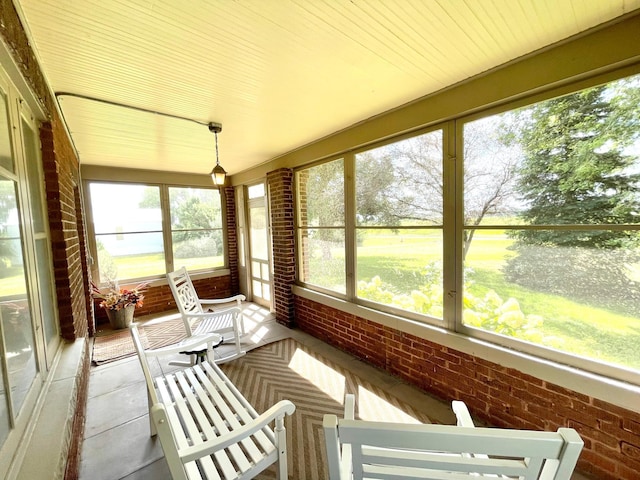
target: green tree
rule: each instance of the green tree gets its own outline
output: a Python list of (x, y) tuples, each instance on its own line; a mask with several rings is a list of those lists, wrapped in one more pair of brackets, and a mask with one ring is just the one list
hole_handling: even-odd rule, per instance
[(394, 180), (394, 168), (389, 168), (389, 165), (393, 164), (392, 151), (383, 152), (382, 155), (376, 155), (369, 151), (358, 153), (356, 160), (356, 174), (355, 178), (356, 188), (356, 212), (358, 225), (394, 225), (398, 223), (397, 207), (393, 205), (394, 198), (389, 194), (394, 191), (392, 187)]
[[(604, 85), (538, 104), (528, 111), (529, 120), (521, 131), (520, 142), (525, 152), (525, 157), (519, 172), (518, 186), (527, 207), (522, 214), (523, 219), (534, 225), (581, 224), (617, 224), (637, 222), (639, 175), (628, 170), (634, 165), (635, 157), (623, 153), (624, 148), (632, 144), (638, 133), (637, 124), (633, 129), (633, 116), (618, 114)], [(523, 243), (540, 245), (579, 246), (602, 248), (620, 248), (628, 245), (634, 234), (617, 230), (579, 231), (526, 230), (518, 233), (517, 238)]]
[(220, 211), (214, 205), (209, 202), (205, 202), (201, 199), (197, 197), (190, 197), (178, 202), (173, 202), (171, 211), (172, 221), (172, 230), (177, 230), (174, 234), (175, 241), (181, 241), (200, 238), (209, 234), (211, 229), (215, 228), (216, 213)]
[(379, 168), (388, 175), (385, 184), (378, 187), (365, 179), (362, 184), (370, 188), (381, 188), (379, 196), (383, 202), (379, 209), (384, 215), (387, 224), (395, 225), (423, 223), (438, 225), (442, 224), (443, 207), (442, 134), (440, 130), (403, 140), (377, 150), (381, 154)]
[[(521, 156), (519, 149), (506, 140), (506, 136), (515, 120), (508, 113), (498, 116), (489, 117), (465, 124), (464, 135), (464, 163), (463, 178), (465, 187), (464, 208), (464, 224), (470, 227), (479, 226), (487, 215), (510, 214), (516, 167)], [(399, 142), (391, 146), (387, 165), (393, 165), (393, 181), (387, 183), (387, 190), (382, 191), (382, 195), (388, 204), (382, 208), (389, 216), (395, 216), (397, 221), (412, 220), (434, 225), (443, 224), (444, 181), (442, 136), (438, 130)], [(463, 254), (464, 259), (470, 248), (475, 229), (467, 228), (464, 233)]]
[(306, 216), (304, 222), (313, 229), (312, 233), (314, 241), (320, 246), (323, 259), (327, 260), (331, 259), (331, 244), (342, 242), (341, 230), (331, 227), (343, 227), (345, 223), (344, 212), (344, 161), (340, 159), (316, 166), (304, 172), (299, 178), (304, 185), (300, 185), (306, 192), (306, 198), (303, 199)]
[(502, 114), (483, 118), (464, 125), (464, 163), (463, 170), (464, 192), (464, 223), (466, 227), (463, 233), (463, 261), (465, 260), (476, 231), (475, 227), (480, 225), (487, 216), (511, 215), (514, 209), (513, 200), (517, 168), (523, 156), (518, 144), (512, 141), (514, 133), (518, 127), (518, 119), (510, 111)]
[[(12, 212), (17, 213), (17, 207), (15, 185), (13, 181), (3, 179), (0, 183), (0, 277), (4, 277), (10, 275), (12, 262), (13, 262), (17, 253), (14, 247), (18, 242), (14, 239), (18, 230), (18, 225), (8, 225), (9, 218)], [(15, 220), (17, 222), (17, 214)]]
[[(173, 231), (174, 253), (182, 257), (196, 257), (222, 253), (223, 241), (221, 226), (221, 208), (218, 202), (213, 201), (212, 195), (218, 194), (212, 189), (190, 188), (175, 188), (170, 189), (169, 201), (170, 205), (171, 227)], [(143, 197), (139, 203), (139, 208), (160, 209), (160, 195), (157, 187), (146, 187), (143, 193)]]
[(214, 201), (213, 195), (217, 193), (210, 189), (171, 188), (169, 197), (174, 247), (174, 254), (180, 258), (219, 255), (223, 253), (223, 241), (221, 225), (221, 215), (219, 203)]
[(139, 208), (159, 209), (161, 208), (159, 191), (158, 187), (146, 187), (143, 191), (143, 195), (138, 205)]
[[(532, 225), (612, 225), (637, 223), (640, 209), (640, 163), (629, 147), (636, 141), (640, 132), (637, 79), (620, 81), (612, 85), (595, 87), (538, 104), (521, 112), (521, 128), (514, 140), (519, 142), (524, 152), (524, 158), (518, 172), (518, 188), (525, 206), (520, 216)], [(514, 233), (516, 256), (508, 261), (504, 271), (508, 279), (526, 287), (598, 304), (608, 303), (611, 308), (634, 310), (640, 300), (640, 284), (633, 279), (630, 268), (639, 261), (638, 251), (639, 237), (636, 230), (603, 228), (595, 230), (575, 228), (571, 229), (524, 229)]]

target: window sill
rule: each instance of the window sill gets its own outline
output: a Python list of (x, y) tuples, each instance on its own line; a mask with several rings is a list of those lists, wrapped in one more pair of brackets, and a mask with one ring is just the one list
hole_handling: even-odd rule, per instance
[(632, 411), (640, 413), (640, 386), (623, 382), (520, 352), (431, 325), (374, 310), (298, 286), (293, 286), (293, 293), (303, 298), (311, 300), (396, 330), (422, 338), (461, 352), (510, 368), (562, 387)]
[[(227, 268), (220, 269), (206, 271), (196, 272), (189, 272), (189, 275), (192, 281), (201, 279), (228, 276), (230, 275), (230, 270)], [(162, 277), (148, 280), (150, 287), (167, 286), (168, 282), (165, 275)], [(132, 283), (127, 283), (125, 284), (129, 285)], [(122, 284), (125, 285), (124, 281)]]

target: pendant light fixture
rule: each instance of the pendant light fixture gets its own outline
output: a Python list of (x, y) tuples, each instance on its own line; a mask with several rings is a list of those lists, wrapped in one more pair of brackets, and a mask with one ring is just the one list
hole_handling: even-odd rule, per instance
[(219, 186), (224, 186), (226, 179), (226, 172), (220, 164), (219, 162), (218, 143), (218, 133), (220, 133), (222, 129), (222, 125), (220, 124), (211, 122), (208, 125), (210, 131), (214, 133), (215, 137), (216, 164), (212, 170), (211, 175), (212, 179), (215, 185)]

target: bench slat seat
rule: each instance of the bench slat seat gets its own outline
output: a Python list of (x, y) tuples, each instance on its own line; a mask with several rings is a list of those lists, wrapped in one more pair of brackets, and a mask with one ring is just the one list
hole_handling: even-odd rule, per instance
[[(260, 415), (214, 362), (207, 360), (189, 367), (152, 375), (148, 360), (157, 357), (177, 353), (190, 345), (184, 341), (179, 345), (153, 350), (143, 350), (136, 324), (132, 324), (131, 332), (145, 377), (150, 410), (151, 434), (158, 435), (173, 478), (181, 480), (236, 480), (252, 478), (272, 464), (277, 464), (277, 477), (287, 480), (286, 436), (284, 425), (284, 416), (293, 414), (295, 407), (290, 401), (282, 400)], [(210, 345), (219, 341), (220, 335), (216, 333), (193, 338), (194, 343), (207, 344), (207, 351), (211, 350)]]

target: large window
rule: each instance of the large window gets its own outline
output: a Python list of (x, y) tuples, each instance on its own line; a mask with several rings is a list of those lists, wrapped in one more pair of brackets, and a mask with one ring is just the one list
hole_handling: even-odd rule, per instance
[(173, 257), (173, 264), (179, 267), (185, 266), (189, 270), (199, 270), (215, 268), (224, 266), (224, 241), (222, 225), (222, 214), (219, 190), (210, 189), (169, 187)]
[(355, 205), (356, 241), (357, 298), (442, 319), (443, 312), (442, 254), (443, 214), (443, 163), (442, 130), (438, 130), (355, 154), (355, 175), (356, 197)]
[(214, 189), (178, 187), (154, 185), (91, 182), (89, 186), (93, 227), (97, 257), (97, 278), (102, 282), (121, 281), (162, 276), (167, 272), (183, 266), (196, 271), (224, 267), (224, 241), (222, 225), (222, 211), (219, 191)]
[(158, 276), (165, 273), (165, 261), (160, 200), (160, 188), (142, 185), (134, 185), (103, 183), (90, 183), (91, 206), (100, 282), (107, 282), (119, 279), (131, 279)]
[(301, 279), (309, 284), (342, 294), (346, 293), (345, 250), (345, 213), (344, 162), (342, 158), (298, 172), (296, 178), (298, 197), (298, 243), (303, 254), (301, 259), (302, 265), (300, 272)]
[(300, 280), (306, 284), (325, 289), (386, 310), (398, 310), (427, 315), (437, 320), (442, 319), (443, 311), (443, 146), (443, 131), (437, 130), (356, 153), (297, 172), (296, 181), (298, 204), (298, 242), (301, 253)]
[(394, 140), (376, 147), (345, 154), (341, 159), (297, 171), (299, 279), (305, 286), (336, 292), (351, 302), (421, 320), (501, 344), (628, 380), (628, 371), (640, 371), (640, 358), (637, 353), (640, 342), (640, 232), (640, 76), (634, 76), (510, 110), (480, 114), (448, 122), (442, 129)]
[(465, 123), (463, 127), (464, 149), (464, 308), (463, 321), (465, 326), (522, 340), (572, 354), (639, 370), (640, 320), (640, 189), (639, 96), (640, 78), (635, 77), (592, 88), (515, 110)]

